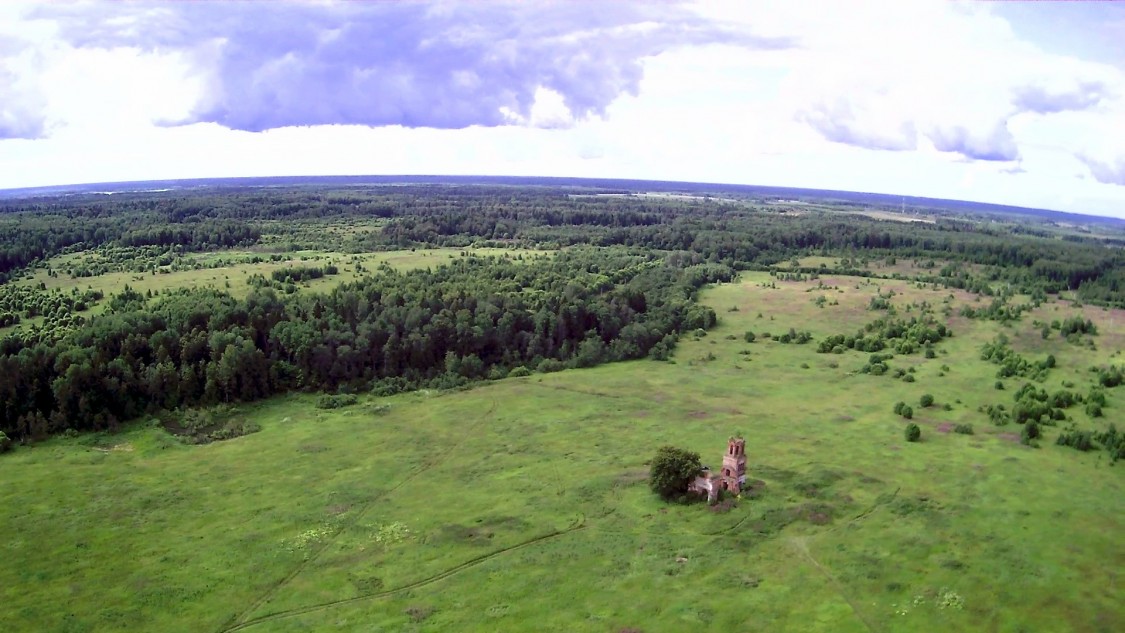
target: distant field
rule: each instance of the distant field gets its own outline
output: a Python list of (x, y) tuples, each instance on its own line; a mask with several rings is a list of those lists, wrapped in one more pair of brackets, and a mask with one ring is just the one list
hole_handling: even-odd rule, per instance
[[(57, 288), (67, 291), (71, 288), (101, 290), (107, 297), (119, 292), (127, 285), (140, 292), (183, 287), (211, 287), (225, 290), (237, 297), (245, 296), (250, 290), (247, 280), (256, 273), (269, 277), (273, 271), (298, 266), (324, 266), (332, 263), (339, 267), (340, 273), (299, 284), (302, 289), (323, 291), (340, 284), (358, 279), (384, 264), (401, 271), (439, 266), (453, 259), (467, 256), (516, 258), (548, 255), (550, 251), (523, 249), (485, 248), (418, 248), (420, 249), (351, 254), (328, 251), (299, 251), (286, 253), (283, 261), (249, 262), (254, 257), (268, 257), (268, 253), (232, 250), (195, 254), (189, 256), (202, 267), (197, 269), (154, 273), (112, 272), (90, 277), (74, 277), (61, 273), (56, 277), (49, 276), (44, 268), (38, 269), (32, 277), (15, 282), (19, 284), (44, 284), (48, 289)], [(58, 270), (64, 269), (72, 262), (92, 256), (86, 252), (55, 257), (47, 264)], [(357, 272), (355, 264), (357, 260), (367, 272)], [(226, 264), (212, 268), (217, 262)]]
[[(954, 336), (937, 345), (937, 357), (897, 356), (890, 366), (914, 368), (915, 382), (859, 373), (867, 353), (816, 354), (816, 341), (830, 334), (851, 332), (880, 315), (866, 308), (872, 297), (892, 290), (900, 316), (916, 301), (954, 307), (986, 303), (966, 293), (921, 288), (911, 282), (827, 275), (813, 282), (782, 282), (757, 272), (703, 293), (722, 321), (704, 337), (683, 340), (672, 363), (647, 360), (498, 381), (466, 391), (362, 398), (355, 406), (326, 412), (315, 407), (316, 396), (291, 395), (237, 408), (234, 414), (262, 424), (262, 432), (206, 446), (183, 446), (156, 425), (140, 424), (121, 434), (58, 438), (0, 457), (5, 479), (0, 491), (0, 589), (5, 630), (70, 631), (591, 631), (595, 632), (768, 631), (1117, 631), (1125, 618), (1122, 593), (1125, 463), (1110, 467), (1105, 452), (1082, 453), (1055, 445), (1052, 427), (1037, 449), (1018, 444), (1018, 426), (993, 427), (977, 406), (1011, 400), (1011, 391), (995, 391), (995, 366), (980, 360), (979, 347), (1003, 331), (1021, 353), (1059, 359), (1044, 386), (1090, 385), (1089, 366), (1112, 359), (1125, 344), (1125, 312), (1048, 302), (1012, 326), (949, 316)], [(736, 431), (746, 436), (750, 477), (761, 489), (725, 513), (660, 502), (646, 488), (647, 461), (662, 443), (691, 448), (713, 466)], [(1081, 314), (1097, 323), (1096, 350), (1040, 335), (1031, 320)], [(1078, 408), (1069, 411), (1080, 428), (1101, 428), (1125, 409), (1122, 387), (1108, 392), (1107, 418), (1092, 421)], [(893, 403), (913, 403), (923, 441), (907, 444)], [(458, 251), (417, 251), (395, 265), (423, 267)], [(811, 331), (814, 341), (801, 346), (764, 339), (790, 329)], [(973, 436), (948, 432), (954, 423), (973, 423)], [(917, 404), (925, 392), (936, 398), (932, 408)]]
[[(948, 261), (926, 258), (917, 259), (901, 257), (879, 258), (855, 259), (851, 261), (851, 267), (880, 276), (888, 276), (899, 275), (905, 278), (936, 276), (944, 266), (954, 264)], [(815, 268), (822, 267), (833, 269), (844, 267), (844, 258), (836, 256), (804, 256), (796, 259), (800, 268)], [(985, 267), (958, 261), (955, 265), (961, 269), (975, 273), (982, 273)], [(794, 268), (790, 260), (776, 263), (777, 268), (783, 270)]]

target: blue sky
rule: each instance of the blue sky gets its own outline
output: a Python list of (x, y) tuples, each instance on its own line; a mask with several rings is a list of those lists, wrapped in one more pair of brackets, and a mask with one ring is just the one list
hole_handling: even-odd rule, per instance
[(0, 3), (0, 187), (196, 177), (346, 174), (469, 174), (609, 177), (702, 181), (838, 189), (973, 200), (1125, 217), (1125, 5), (1112, 3), (805, 2), (330, 2)]

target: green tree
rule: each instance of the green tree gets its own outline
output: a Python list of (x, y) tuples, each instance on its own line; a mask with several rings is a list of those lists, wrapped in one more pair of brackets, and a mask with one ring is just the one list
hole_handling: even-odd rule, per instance
[(911, 423), (906, 426), (904, 434), (907, 442), (916, 442), (920, 440), (921, 435), (921, 431), (918, 425), (914, 423)]
[(930, 394), (923, 394), (920, 399), (920, 405), (923, 407), (928, 407), (932, 405), (934, 401), (934, 397)]
[(667, 499), (686, 491), (688, 485), (700, 472), (702, 467), (699, 454), (683, 449), (667, 445), (660, 448), (651, 462), (650, 483), (651, 489), (662, 497)]

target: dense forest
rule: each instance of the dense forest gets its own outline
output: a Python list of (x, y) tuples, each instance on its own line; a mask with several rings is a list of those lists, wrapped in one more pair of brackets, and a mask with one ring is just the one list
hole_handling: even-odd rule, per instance
[(450, 388), (475, 379), (504, 377), (512, 370), (550, 371), (646, 356), (667, 357), (679, 332), (710, 327), (717, 318), (711, 309), (694, 304), (695, 291), (705, 283), (732, 279), (731, 268), (707, 264), (670, 266), (659, 255), (584, 249), (529, 263), (472, 258), (438, 268), (404, 273), (382, 271), (358, 283), (342, 285), (330, 293), (279, 298), (272, 289), (255, 290), (243, 301), (213, 290), (172, 290), (149, 299), (135, 292), (116, 296), (110, 312), (59, 339), (28, 345), (11, 336), (0, 351), (0, 430), (14, 438), (33, 438), (68, 430), (102, 430), (146, 412), (175, 407), (252, 400), (292, 389), (351, 390), (372, 388), (387, 393), (423, 386)]
[[(287, 187), (37, 198), (0, 202), (0, 328), (42, 314), (52, 327), (0, 337), (0, 432), (23, 441), (69, 430), (107, 429), (144, 413), (186, 406), (251, 400), (294, 389), (392, 392), (424, 386), (455, 387), (467, 381), (642, 357), (666, 358), (680, 333), (711, 327), (717, 315), (695, 303), (696, 290), (710, 282), (730, 280), (742, 269), (765, 269), (813, 253), (841, 257), (840, 272), (848, 272), (858, 260), (908, 258), (942, 262), (920, 279), (984, 294), (1022, 292), (1038, 296), (1072, 290), (1083, 302), (1125, 307), (1125, 261), (1118, 237), (1066, 230), (1050, 222), (981, 222), (954, 214), (935, 215), (931, 222), (904, 222), (788, 205), (781, 201), (728, 195), (649, 196), (571, 187), (398, 185), (378, 187)], [(431, 270), (402, 273), (384, 269), (325, 293), (278, 294), (261, 282), (243, 300), (214, 289), (171, 289), (143, 294), (129, 290), (112, 297), (101, 315), (78, 316), (102, 296), (91, 293), (34, 292), (13, 282), (59, 255), (84, 251), (100, 253), (100, 268), (68, 271), (75, 278), (115, 270), (153, 273), (183, 253), (252, 248), (266, 257), (297, 249), (318, 248), (354, 253), (434, 246), (471, 246), (563, 248), (556, 257), (526, 262), (468, 257)], [(334, 269), (305, 267), (273, 273), (274, 281), (291, 283), (336, 273)], [(333, 233), (329, 224), (365, 228)]]

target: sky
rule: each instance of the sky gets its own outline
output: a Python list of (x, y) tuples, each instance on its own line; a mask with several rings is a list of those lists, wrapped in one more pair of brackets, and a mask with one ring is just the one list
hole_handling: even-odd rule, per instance
[(1125, 2), (754, 1), (566, 2), (317, 2), (0, 2), (0, 188), (143, 180), (245, 176), (411, 174), (557, 176), (652, 179), (833, 189), (957, 199), (1125, 217)]

